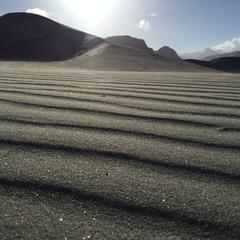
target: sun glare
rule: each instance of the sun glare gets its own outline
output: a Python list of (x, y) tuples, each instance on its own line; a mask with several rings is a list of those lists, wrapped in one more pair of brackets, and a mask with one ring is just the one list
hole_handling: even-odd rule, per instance
[(113, 9), (117, 1), (118, 0), (65, 0), (66, 4), (70, 7), (71, 11), (78, 15), (87, 25), (96, 25), (102, 21), (103, 20), (107, 19), (107, 16)]

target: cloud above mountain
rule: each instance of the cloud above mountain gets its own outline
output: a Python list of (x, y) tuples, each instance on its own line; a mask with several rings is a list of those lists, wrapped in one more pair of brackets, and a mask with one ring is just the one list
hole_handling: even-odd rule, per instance
[(138, 28), (144, 30), (144, 31), (148, 31), (151, 27), (151, 25), (149, 21), (145, 20), (141, 20), (140, 22), (139, 20), (138, 27)]
[(24, 12), (29, 13), (31, 13), (39, 15), (46, 17), (49, 17), (49, 15), (47, 11), (45, 10), (43, 10), (39, 8), (31, 8), (33, 9), (28, 9)]
[(236, 37), (232, 39), (219, 44), (212, 47), (211, 49), (215, 51), (222, 52), (226, 52), (239, 51), (240, 49), (240, 37)]
[(160, 15), (157, 13), (151, 13), (150, 12), (149, 17), (156, 17)]

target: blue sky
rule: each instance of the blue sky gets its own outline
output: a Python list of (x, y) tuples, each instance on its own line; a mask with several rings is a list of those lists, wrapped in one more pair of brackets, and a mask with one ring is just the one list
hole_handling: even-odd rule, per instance
[(49, 17), (60, 22), (78, 29), (103, 37), (117, 35), (126, 34), (145, 39), (148, 45), (156, 49), (164, 45), (168, 45), (176, 49), (179, 53), (196, 51), (211, 47), (229, 40), (228, 46), (231, 43), (232, 39), (240, 36), (240, 30), (239, 26), (240, 20), (240, 0), (0, 0), (0, 14), (19, 11), (23, 12), (28, 10), (39, 9)]

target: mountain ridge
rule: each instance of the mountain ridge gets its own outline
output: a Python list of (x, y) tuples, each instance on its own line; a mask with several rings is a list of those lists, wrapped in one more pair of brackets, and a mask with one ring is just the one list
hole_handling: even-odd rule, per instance
[(66, 26), (58, 23), (45, 17), (33, 14), (25, 13), (12, 13), (0, 17), (0, 32), (2, 33), (0, 37), (0, 59), (4, 60), (39, 61), (63, 61), (61, 64), (87, 69), (116, 70), (147, 71), (208, 71), (208, 70), (193, 64), (185, 62), (177, 58), (177, 53), (172, 49), (168, 47), (164, 47), (160, 49), (160, 54), (148, 47), (144, 40), (128, 36), (117, 36), (104, 39)]
[(208, 56), (202, 60), (204, 60), (209, 61), (220, 58), (231, 57), (240, 57), (240, 51), (232, 51), (234, 52), (224, 53), (220, 53), (216, 55), (212, 55)]
[(180, 57), (183, 59), (190, 59), (205, 60), (203, 59), (211, 55), (216, 55), (220, 53), (216, 51), (211, 49), (212, 48), (206, 48), (206, 49), (202, 51), (198, 51), (190, 53), (186, 53), (180, 54)]

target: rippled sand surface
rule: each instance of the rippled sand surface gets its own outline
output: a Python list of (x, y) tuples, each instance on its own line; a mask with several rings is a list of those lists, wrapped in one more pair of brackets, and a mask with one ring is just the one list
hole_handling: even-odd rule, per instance
[(240, 230), (240, 75), (209, 73), (145, 73), (86, 71), (43, 64), (17, 63), (2, 63), (0, 68), (0, 239), (238, 239)]

